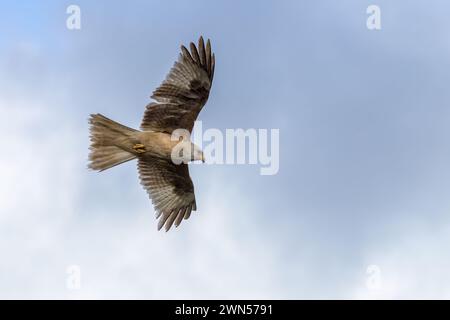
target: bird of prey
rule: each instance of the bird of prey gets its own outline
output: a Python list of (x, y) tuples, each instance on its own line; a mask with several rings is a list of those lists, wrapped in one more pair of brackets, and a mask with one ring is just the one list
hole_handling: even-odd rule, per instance
[[(196, 47), (194, 43), (190, 42), (190, 51), (185, 47), (181, 45), (181, 53), (163, 82), (153, 93), (151, 98), (155, 100), (146, 106), (142, 122), (139, 130), (132, 129), (116, 122), (100, 114), (92, 114), (89, 119), (90, 127), (90, 141), (89, 168), (98, 171), (102, 171), (131, 160), (137, 159), (138, 170), (141, 183), (146, 190), (154, 205), (158, 221), (158, 231), (164, 226), (167, 232), (174, 223), (177, 228), (184, 219), (188, 219), (193, 211), (197, 210), (193, 184), (189, 174), (187, 161), (204, 160), (203, 152), (190, 141), (174, 141), (171, 134), (177, 129), (185, 129), (191, 132), (194, 126), (194, 122), (208, 99), (214, 75), (215, 57), (211, 50), (210, 39), (205, 43), (201, 36)], [(186, 152), (182, 163), (176, 165), (171, 156), (173, 148), (180, 143), (185, 144), (193, 152)]]

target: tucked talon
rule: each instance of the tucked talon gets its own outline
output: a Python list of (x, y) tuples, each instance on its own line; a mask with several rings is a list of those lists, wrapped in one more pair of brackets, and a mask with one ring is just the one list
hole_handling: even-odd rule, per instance
[(138, 153), (143, 153), (147, 150), (145, 150), (145, 146), (142, 144), (135, 144), (133, 147), (134, 150)]

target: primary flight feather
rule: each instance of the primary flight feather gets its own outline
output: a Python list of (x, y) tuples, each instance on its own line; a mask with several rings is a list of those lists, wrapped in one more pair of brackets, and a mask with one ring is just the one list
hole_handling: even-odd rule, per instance
[[(190, 177), (187, 163), (176, 164), (172, 159), (172, 150), (180, 142), (172, 140), (172, 133), (178, 129), (185, 129), (191, 132), (196, 118), (208, 99), (214, 74), (215, 62), (215, 57), (211, 50), (211, 45), (209, 39), (205, 45), (204, 40), (200, 36), (197, 48), (194, 43), (190, 43), (190, 51), (182, 45), (179, 58), (162, 83), (153, 93), (151, 97), (156, 101), (147, 105), (141, 125), (141, 131), (127, 127), (107, 118), (100, 114), (94, 114), (90, 116), (90, 136), (91, 142), (89, 158), (89, 168), (100, 171), (105, 170), (130, 160), (137, 158), (139, 175), (141, 183), (148, 193), (155, 207), (159, 230), (164, 226), (167, 232), (173, 224), (177, 227), (183, 220), (189, 218), (192, 211), (196, 211), (196, 204), (193, 184)], [(202, 151), (190, 141), (184, 141), (193, 150), (186, 161), (205, 160)]]

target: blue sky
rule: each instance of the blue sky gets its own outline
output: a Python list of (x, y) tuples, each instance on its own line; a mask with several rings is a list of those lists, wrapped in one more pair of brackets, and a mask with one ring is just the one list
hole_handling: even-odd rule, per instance
[[(133, 1), (125, 5), (120, 1), (32, 2), (2, 4), (3, 17), (0, 21), (0, 79), (1, 141), (7, 155), (0, 160), (0, 253), (0, 297), (38, 298), (450, 298), (449, 251), (450, 170), (449, 121), (450, 40), (448, 25), (449, 4), (444, 1), (346, 1), (264, 1), (243, 3), (235, 1)], [(195, 165), (190, 169), (197, 193), (198, 211), (175, 232), (157, 232), (153, 209), (137, 178), (135, 163), (129, 163), (100, 174), (86, 170), (88, 147), (87, 115), (97, 112), (137, 128), (152, 90), (160, 83), (178, 55), (179, 46), (196, 40), (200, 34), (211, 39), (217, 62), (214, 84), (208, 104), (200, 115), (204, 128), (280, 128), (280, 170), (276, 176), (260, 176), (258, 166), (233, 166)], [(66, 30), (66, 7), (72, 3), (81, 7), (82, 30)], [(370, 32), (366, 27), (366, 8), (372, 4), (380, 5), (382, 30)], [(81, 266), (81, 289), (67, 290), (67, 266)], [(368, 265), (377, 265), (381, 271), (382, 287), (376, 290), (366, 287)]]

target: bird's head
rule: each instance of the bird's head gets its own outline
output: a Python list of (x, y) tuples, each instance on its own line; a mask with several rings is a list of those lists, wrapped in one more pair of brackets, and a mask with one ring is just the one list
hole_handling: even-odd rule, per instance
[(184, 141), (180, 139), (181, 141), (176, 144), (172, 151), (171, 157), (173, 162), (177, 164), (182, 163), (187, 163), (193, 161), (199, 160), (205, 162), (204, 154), (200, 148), (196, 145), (189, 141)]
[(192, 156), (191, 161), (201, 160), (204, 164), (205, 160), (204, 155), (202, 150), (196, 145), (192, 143), (192, 147), (193, 151), (191, 155)]

